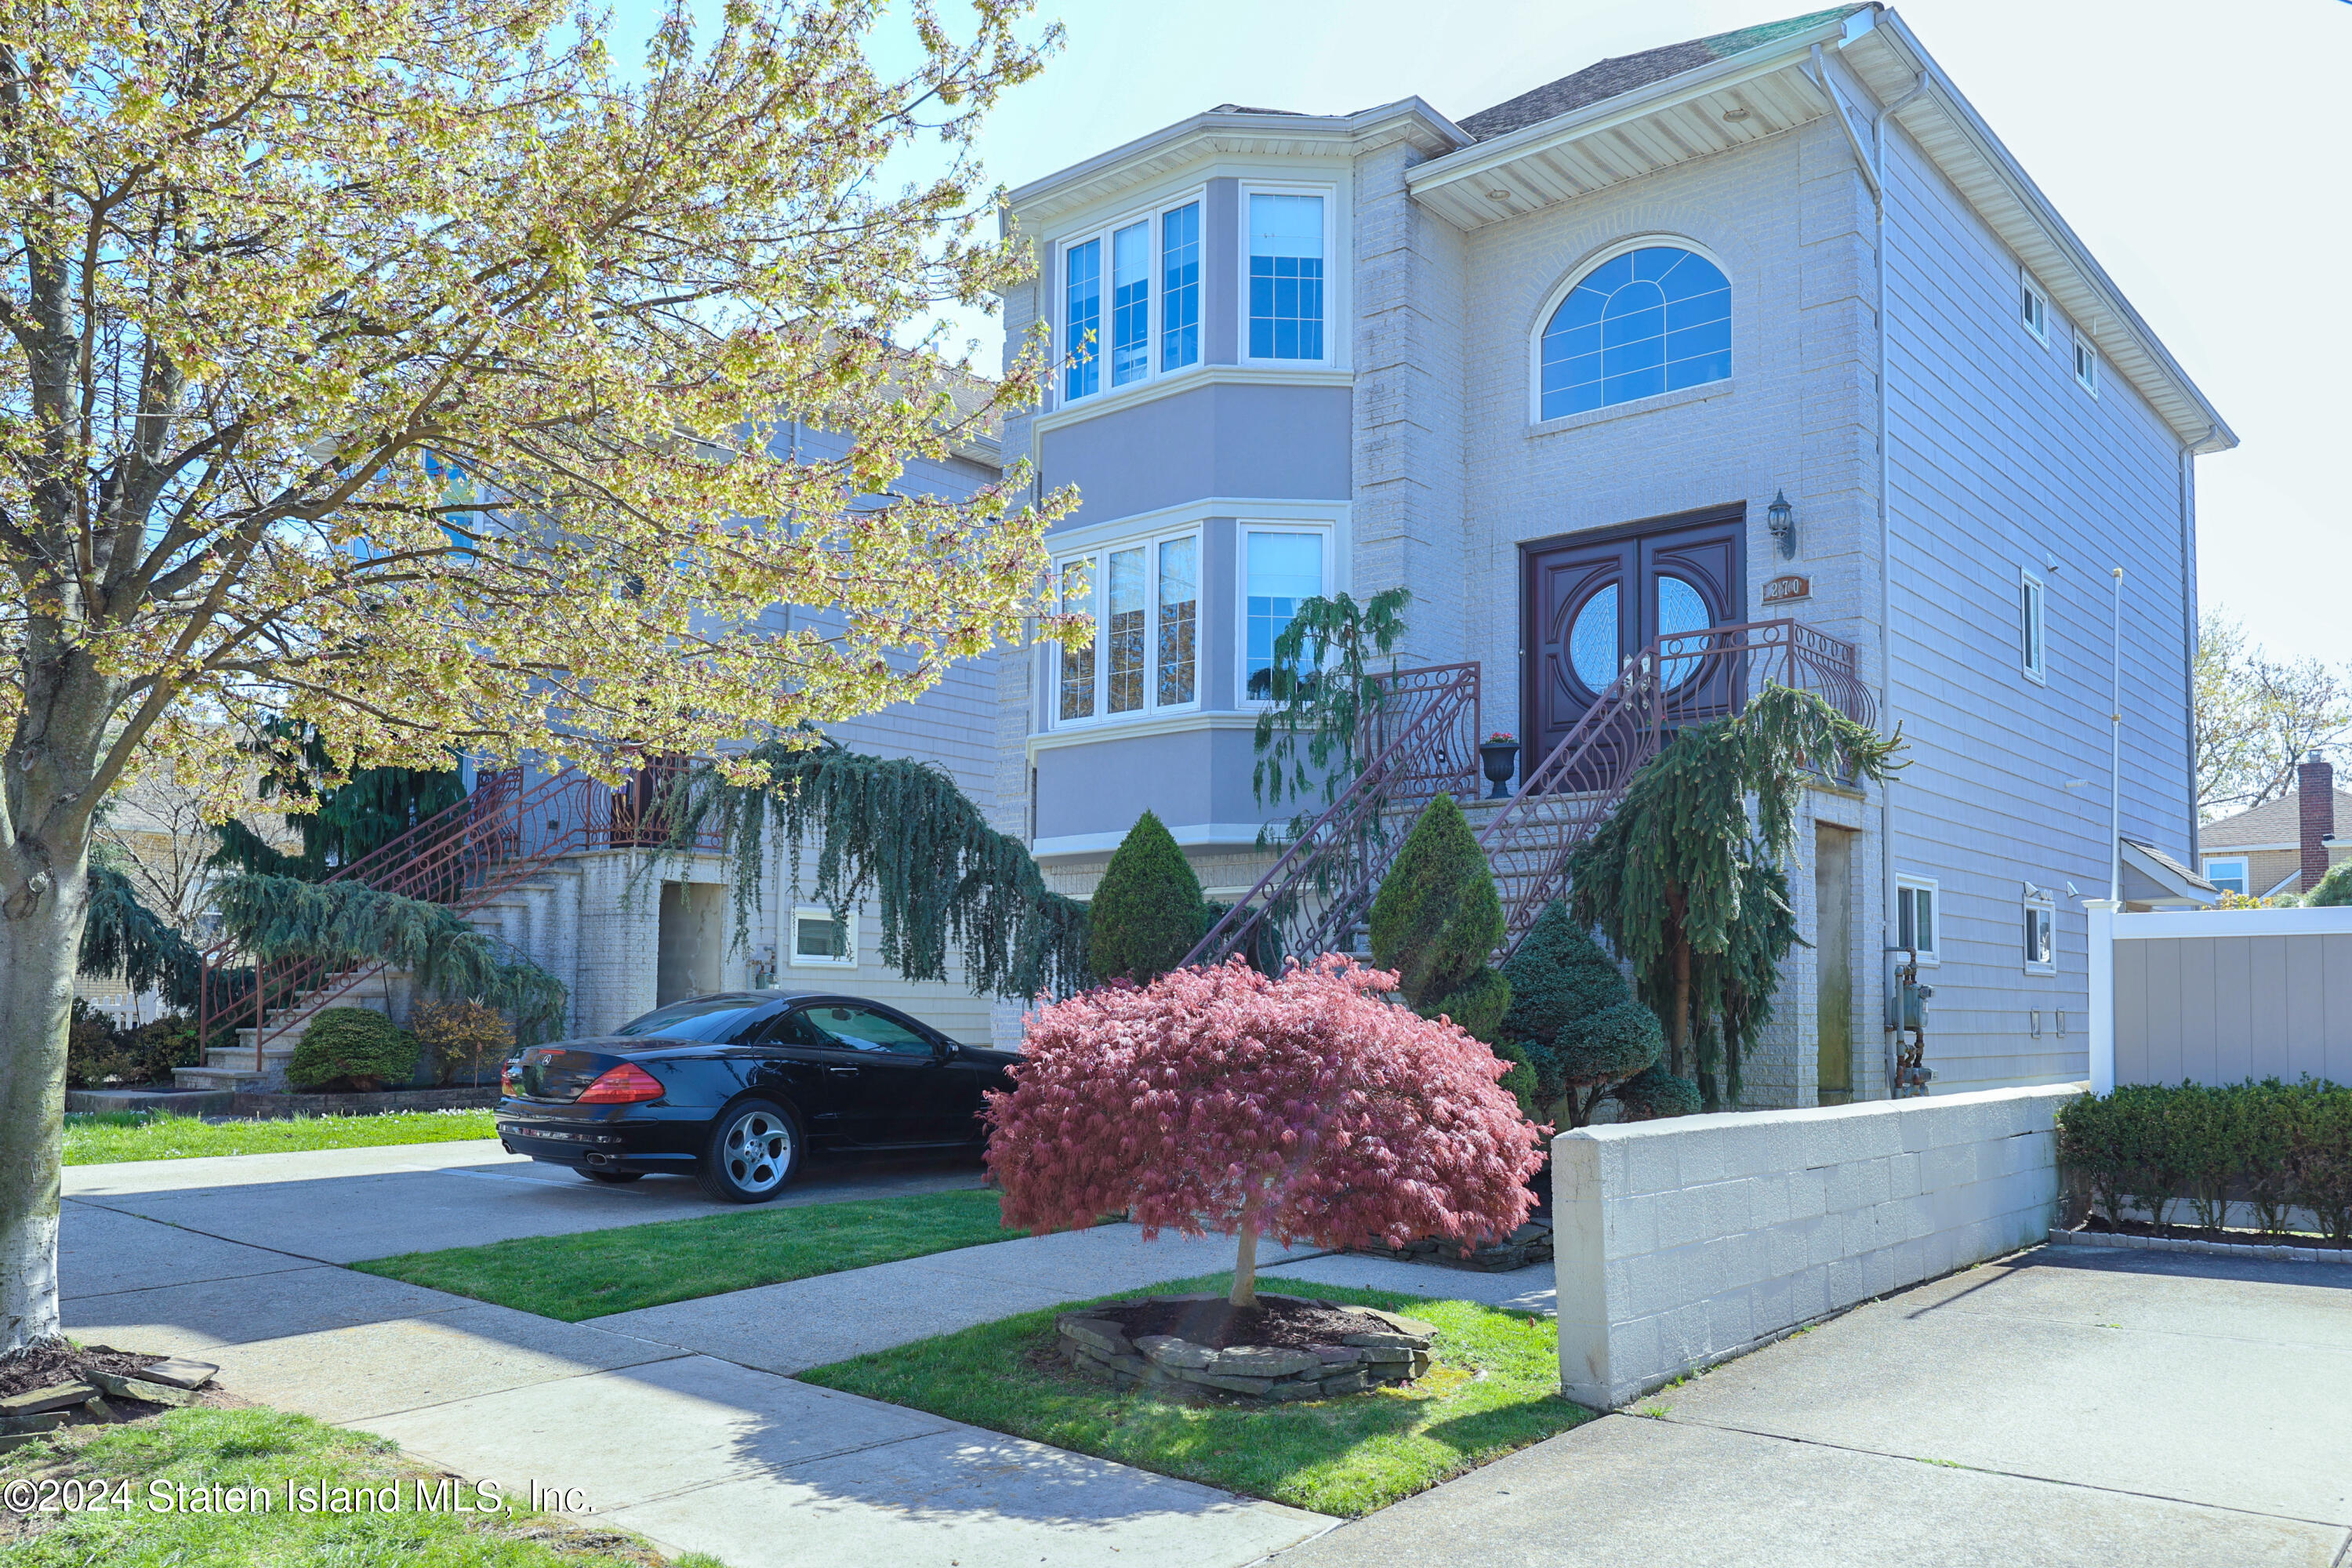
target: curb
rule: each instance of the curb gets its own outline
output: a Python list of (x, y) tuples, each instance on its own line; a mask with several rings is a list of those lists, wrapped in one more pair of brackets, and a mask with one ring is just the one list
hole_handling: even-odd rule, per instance
[(2183, 1238), (2139, 1237), (2126, 1234), (2062, 1230), (2054, 1227), (2047, 1234), (2050, 1243), (2074, 1247), (2116, 1247), (2221, 1256), (2257, 1260), (2305, 1262), (2352, 1266), (2352, 1248), (2217, 1242)]

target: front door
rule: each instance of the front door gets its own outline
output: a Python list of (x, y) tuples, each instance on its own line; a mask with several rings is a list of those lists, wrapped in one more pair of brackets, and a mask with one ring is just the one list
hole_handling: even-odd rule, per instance
[[(1744, 617), (1744, 505), (1671, 517), (1595, 534), (1566, 537), (1523, 545), (1523, 625), (1527, 631), (1522, 679), (1524, 755), (1530, 769), (1547, 756), (1617, 679), (1626, 660), (1660, 637), (1738, 622)], [(1739, 698), (1736, 672), (1727, 659), (1699, 657), (1703, 644), (1680, 645), (1685, 657), (1668, 658), (1661, 672), (1667, 689), (1667, 721), (1686, 722), (1727, 712)]]

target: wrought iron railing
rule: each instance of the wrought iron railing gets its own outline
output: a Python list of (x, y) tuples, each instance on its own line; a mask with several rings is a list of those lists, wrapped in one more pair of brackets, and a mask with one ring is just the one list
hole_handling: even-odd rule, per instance
[(1780, 684), (1814, 692), (1848, 717), (1865, 724), (1875, 723), (1875, 702), (1857, 670), (1854, 647), (1790, 618), (1718, 626), (1661, 637), (1626, 661), (1616, 681), (1538, 763), (1526, 772), (1518, 791), (1479, 835), (1506, 910), (1506, 935), (1497, 958), (1512, 953), (1548, 904), (1567, 891), (1569, 858), (1613, 810), (1640, 768), (1654, 757), (1677, 728), (1735, 714), (1762, 685)]
[(1474, 797), (1478, 786), (1479, 666), (1464, 663), (1407, 669), (1378, 678), (1380, 695), (1360, 750), (1361, 769), (1328, 808), (1282, 852), (1249, 892), (1217, 921), (1183, 962), (1210, 964), (1242, 952), (1271, 967), (1286, 953), (1310, 954), (1346, 945), (1369, 911), (1370, 899), (1413, 817), (1442, 792)]
[[(566, 856), (599, 850), (651, 847), (669, 843), (668, 791), (688, 763), (665, 760), (640, 769), (617, 789), (570, 770), (526, 784), (526, 771), (518, 767), (481, 775), (468, 795), (323, 879), (331, 882), (351, 881), (470, 912), (518, 887)], [(290, 1008), (328, 1005), (383, 972), (381, 961), (338, 971), (320, 958), (255, 959), (234, 936), (223, 938), (205, 952), (198, 1008), (199, 1046), (209, 1047), (215, 1032), (254, 1028), (254, 1070), (264, 1071), (266, 1046), (290, 1026), (292, 1019), (271, 1020)], [(682, 847), (708, 853), (721, 849), (715, 829), (705, 829)]]

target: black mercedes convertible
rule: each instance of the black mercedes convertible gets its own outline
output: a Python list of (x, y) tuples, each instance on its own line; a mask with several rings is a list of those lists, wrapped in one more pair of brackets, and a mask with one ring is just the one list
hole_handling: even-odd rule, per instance
[(1017, 1055), (963, 1045), (887, 1006), (848, 995), (751, 991), (709, 994), (656, 1009), (605, 1035), (524, 1048), (505, 1062), (496, 1121), (508, 1152), (572, 1167), (589, 1180), (618, 1184), (653, 1173), (693, 1174), (711, 1198), (733, 1203), (764, 1203), (791, 1183), (808, 1152), (833, 1151), (979, 1150), (985, 1133), (978, 1117), (983, 1090), (1011, 1088), (1006, 1070)]

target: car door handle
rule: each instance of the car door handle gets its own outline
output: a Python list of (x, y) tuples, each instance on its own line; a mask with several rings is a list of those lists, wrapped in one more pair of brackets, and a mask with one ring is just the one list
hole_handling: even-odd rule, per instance
[(833, 1076), (857, 1077), (861, 1070), (858, 1067), (842, 1066), (832, 1066), (827, 1068), (828, 1074)]

